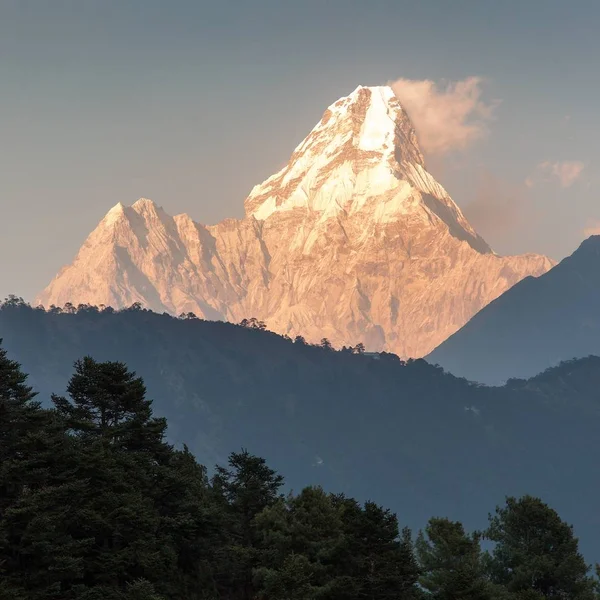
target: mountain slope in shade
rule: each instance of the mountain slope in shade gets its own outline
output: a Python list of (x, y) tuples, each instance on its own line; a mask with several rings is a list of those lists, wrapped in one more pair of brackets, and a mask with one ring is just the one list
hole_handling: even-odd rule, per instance
[(327, 336), (335, 345), (363, 343), (372, 350), (390, 350), (402, 356), (423, 356), (465, 323), (473, 314), (525, 276), (543, 274), (553, 265), (548, 258), (536, 255), (499, 258), (469, 224), (442, 186), (427, 172), (411, 122), (389, 87), (359, 88), (327, 109), (319, 123), (295, 150), (287, 166), (252, 190), (245, 203), (246, 215), (242, 220), (228, 219), (214, 226), (203, 226), (186, 215), (171, 217), (150, 200), (141, 199), (131, 207), (115, 206), (91, 234), (70, 266), (64, 268), (36, 300), (46, 306), (83, 303), (121, 307), (138, 302), (157, 311), (192, 312), (205, 318), (238, 321), (249, 316), (263, 319), (273, 331), (304, 336), (312, 342)]
[(600, 236), (592, 236), (581, 244), (578, 250), (544, 275), (536, 279), (526, 278), (477, 314), (462, 328), (427, 357), (428, 361), (439, 364), (454, 374), (476, 381), (491, 383), (499, 383), (511, 378), (529, 377), (561, 361), (600, 353)]

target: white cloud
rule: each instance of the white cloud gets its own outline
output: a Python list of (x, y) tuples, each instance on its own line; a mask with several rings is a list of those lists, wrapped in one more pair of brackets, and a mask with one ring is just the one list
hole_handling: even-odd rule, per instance
[(434, 81), (400, 79), (390, 84), (401, 104), (413, 122), (422, 149), (429, 154), (444, 154), (452, 150), (464, 149), (483, 137), (488, 133), (487, 123), (492, 117), (497, 103), (488, 104), (481, 100), (482, 88), (481, 90), (482, 79), (477, 77), (469, 77), (461, 81), (452, 82), (440, 89)]
[(574, 184), (581, 176), (586, 164), (580, 161), (559, 161), (555, 162), (545, 161), (538, 165), (534, 171), (525, 181), (526, 186), (531, 188), (541, 182), (557, 181), (562, 188), (567, 188)]

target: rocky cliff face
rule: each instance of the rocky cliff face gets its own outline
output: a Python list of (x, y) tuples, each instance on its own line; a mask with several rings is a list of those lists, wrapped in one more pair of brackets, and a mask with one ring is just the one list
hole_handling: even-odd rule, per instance
[(238, 321), (246, 317), (260, 317), (273, 331), (302, 336), (313, 342), (327, 336), (335, 345), (363, 343), (372, 350), (390, 350), (402, 356), (423, 356), (463, 325), (470, 317), (525, 276), (545, 273), (553, 264), (548, 258), (536, 255), (498, 257), (472, 228), (442, 186), (427, 172), (411, 122), (389, 87), (359, 88), (329, 107), (316, 127), (296, 149), (286, 167), (252, 190), (245, 203), (246, 215), (242, 220), (229, 219), (213, 226), (200, 225), (186, 215), (170, 216), (148, 199), (140, 199), (130, 207), (117, 204), (90, 235), (71, 265), (64, 268), (36, 300), (46, 306), (84, 303), (122, 307), (138, 302), (156, 311), (193, 312), (204, 318)]

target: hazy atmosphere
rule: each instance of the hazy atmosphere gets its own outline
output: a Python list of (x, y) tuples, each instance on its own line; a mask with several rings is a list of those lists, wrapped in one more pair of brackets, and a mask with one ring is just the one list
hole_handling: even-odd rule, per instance
[(430, 169), (493, 248), (500, 254), (534, 252), (560, 259), (573, 251), (585, 236), (600, 228), (600, 207), (597, 202), (599, 153), (597, 100), (600, 90), (596, 62), (600, 47), (597, 29), (600, 7), (595, 1), (416, 2), (340, 0), (293, 2), (258, 0), (251, 3), (135, 0), (129, 2), (87, 1), (20, 2), (5, 0), (0, 1), (0, 75), (2, 83), (0, 195), (4, 211), (0, 226), (0, 252), (11, 259), (0, 263), (0, 297), (13, 293), (32, 299), (73, 255), (99, 220), (118, 201), (131, 205), (138, 197), (150, 197), (172, 214), (185, 212), (203, 224), (243, 215), (243, 201), (252, 187), (283, 166), (294, 148), (315, 125), (328, 105), (361, 85), (391, 83), (414, 123)]
[(600, 538), (598, 460), (600, 453), (600, 159), (598, 101), (600, 94), (600, 1), (592, 0), (0, 0), (0, 199), (0, 600), (600, 600)]

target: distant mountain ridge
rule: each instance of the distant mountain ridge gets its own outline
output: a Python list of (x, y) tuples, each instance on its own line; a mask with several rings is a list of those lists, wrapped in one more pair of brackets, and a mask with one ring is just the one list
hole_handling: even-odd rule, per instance
[(583, 242), (577, 250), (547, 273), (537, 278), (526, 278), (479, 312), (462, 328), (426, 357), (428, 361), (439, 364), (454, 374), (485, 383), (499, 384), (510, 378), (527, 378), (562, 361), (600, 353), (600, 236), (592, 236)]
[(172, 217), (149, 199), (140, 199), (131, 207), (116, 204), (87, 239), (72, 264), (63, 269), (36, 300), (45, 306), (81, 303), (122, 307), (138, 302), (158, 312), (193, 312), (201, 317), (239, 322), (243, 318), (258, 317), (275, 332), (304, 336), (313, 342), (327, 336), (336, 346), (362, 344), (373, 350), (390, 350), (402, 356), (423, 356), (463, 325), (477, 311), (525, 276), (543, 274), (554, 264), (548, 258), (532, 254), (499, 258), (475, 231), (441, 185), (428, 172), (411, 122), (390, 87), (358, 87), (353, 93), (332, 104), (283, 169), (253, 189), (245, 202), (246, 216), (240, 220), (228, 219), (214, 226), (203, 226), (184, 214)]

